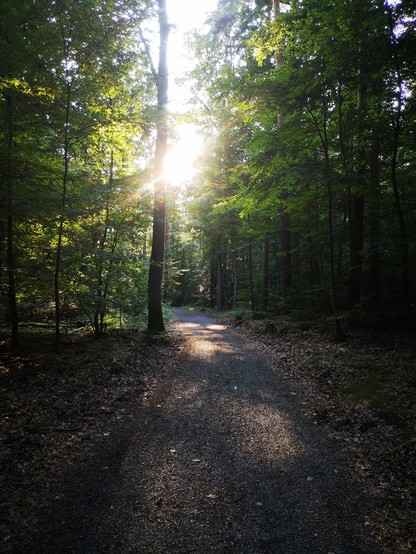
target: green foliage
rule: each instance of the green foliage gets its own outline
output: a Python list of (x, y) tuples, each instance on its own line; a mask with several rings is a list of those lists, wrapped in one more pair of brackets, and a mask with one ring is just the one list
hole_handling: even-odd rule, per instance
[[(215, 139), (193, 194), (192, 207), (193, 226), (198, 231), (206, 267), (206, 295), (213, 299), (219, 286), (216, 268), (220, 265), (229, 306), (236, 278), (231, 265), (237, 251), (238, 302), (261, 304), (265, 281), (269, 281), (269, 308), (278, 312), (295, 310), (310, 321), (323, 321), (322, 314), (334, 311), (334, 301), (346, 314), (336, 314), (336, 321), (350, 321), (351, 308), (368, 296), (376, 302), (389, 299), (402, 311), (407, 279), (414, 285), (416, 267), (413, 259), (407, 264), (404, 254), (414, 248), (415, 196), (410, 188), (414, 158), (409, 132), (415, 122), (414, 81), (409, 70), (415, 63), (408, 46), (414, 39), (415, 12), (406, 4), (388, 5), (384, 2), (329, 0), (317, 3), (311, 0), (296, 0), (273, 21), (270, 16), (271, 3), (222, 3), (211, 19), (211, 29), (204, 35), (194, 37), (195, 54), (200, 64), (193, 74), (198, 92), (204, 103), (202, 122)], [(271, 256), (265, 271), (262, 245), (266, 239), (270, 242)], [(289, 288), (283, 285), (289, 255), (292, 273)], [(351, 297), (352, 274), (359, 282), (358, 297)], [(247, 261), (249, 243), (252, 251), (250, 280)], [(362, 199), (362, 216), (353, 211)], [(394, 159), (396, 145), (399, 153)]]
[[(0, 11), (0, 66), (2, 78), (0, 85), (0, 119), (2, 123), (0, 138), (0, 168), (9, 187), (0, 194), (9, 200), (1, 203), (0, 220), (13, 219), (13, 250), (17, 265), (15, 273), (18, 308), (22, 317), (30, 310), (39, 309), (52, 298), (57, 249), (60, 240), (59, 290), (63, 316), (70, 306), (75, 307), (79, 315), (103, 329), (108, 323), (122, 325), (124, 314), (134, 318), (144, 311), (143, 300), (146, 296), (146, 266), (140, 255), (146, 239), (151, 213), (146, 177), (138, 172), (135, 160), (146, 152), (148, 136), (147, 106), (152, 96), (146, 61), (138, 48), (137, 25), (147, 14), (147, 2), (89, 0), (68, 5), (62, 0), (53, 3), (42, 1), (4, 2)], [(6, 272), (0, 272), (0, 288), (2, 305), (7, 313), (7, 287)], [(7, 251), (6, 236), (0, 233), (2, 255)]]

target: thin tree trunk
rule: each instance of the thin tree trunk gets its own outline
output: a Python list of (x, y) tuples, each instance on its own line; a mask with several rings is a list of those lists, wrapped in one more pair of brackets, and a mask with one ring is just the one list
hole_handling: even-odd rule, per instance
[(237, 262), (236, 257), (236, 252), (234, 248), (233, 247), (232, 254), (232, 263), (233, 285), (233, 291), (232, 304), (232, 308), (236, 308), (237, 304), (238, 284)]
[(223, 287), (222, 264), (222, 258), (221, 254), (218, 254), (217, 259), (217, 297), (216, 306), (218, 311), (221, 311), (223, 307)]
[(371, 159), (370, 178), (369, 219), (370, 257), (370, 264), (369, 287), (370, 297), (374, 300), (380, 300), (380, 272), (381, 268), (380, 259), (380, 130), (379, 125), (374, 125), (372, 131)]
[[(281, 216), (281, 225), (280, 229), (281, 241), (281, 271), (282, 275), (281, 292), (283, 297), (286, 298), (292, 286), (293, 277), (292, 270), (291, 239), (290, 223), (290, 219), (285, 209), (282, 209)], [(287, 194), (282, 197), (286, 200)]]
[(357, 180), (350, 194), (350, 208), (349, 212), (350, 232), (350, 251), (349, 284), (349, 301), (350, 305), (355, 305), (360, 301), (362, 293), (362, 259), (364, 240), (364, 227), (365, 177), (367, 161), (365, 140), (364, 136), (366, 132), (364, 124), (368, 109), (367, 104), (367, 76), (364, 68), (360, 68), (360, 84), (358, 92), (358, 130), (357, 134), (358, 150), (358, 158), (360, 165), (356, 176)]
[(225, 254), (223, 255), (222, 264), (222, 270), (221, 270), (223, 282), (222, 283), (223, 296), (222, 303), (223, 308), (226, 309), (228, 308), (228, 292), (227, 271), (227, 255)]
[[(334, 318), (335, 336), (338, 340), (343, 340), (346, 336), (344, 331), (338, 318), (335, 290), (334, 251), (333, 211), (333, 198), (332, 181), (330, 175), (330, 166), (328, 149), (325, 147), (326, 170), (327, 174), (326, 181), (328, 208), (328, 232), (329, 254), (329, 291), (331, 310)], [(325, 130), (325, 138), (326, 136), (326, 128)]]
[(216, 264), (215, 260), (211, 260), (210, 267), (210, 278), (209, 299), (209, 305), (211, 309), (215, 309), (215, 302), (216, 280)]
[(65, 119), (64, 150), (64, 169), (62, 181), (62, 189), (61, 212), (58, 225), (58, 240), (57, 244), (54, 277), (54, 290), (55, 312), (55, 337), (54, 346), (55, 352), (59, 352), (61, 314), (60, 287), (60, 277), (62, 250), (62, 244), (64, 231), (65, 217), (65, 213), (67, 201), (68, 173), (69, 167), (69, 120), (71, 96), (71, 84), (67, 71), (66, 80), (66, 96)]
[(269, 272), (270, 250), (270, 241), (268, 237), (265, 237), (263, 245), (263, 269), (262, 292), (262, 307), (264, 311), (267, 311), (269, 304)]
[(362, 283), (362, 261), (364, 222), (364, 194), (360, 191), (351, 195), (351, 200), (349, 216), (350, 226), (350, 233), (349, 288), (349, 302), (351, 306), (358, 303), (361, 297)]
[(320, 137), (324, 152), (325, 157), (326, 177), (326, 187), (328, 207), (327, 217), (328, 233), (329, 259), (329, 293), (330, 305), (333, 317), (335, 334), (336, 340), (342, 340), (346, 338), (346, 335), (339, 320), (336, 302), (335, 285), (335, 255), (333, 221), (333, 189), (329, 153), (329, 144), (327, 131), (328, 109), (325, 96), (323, 98), (323, 126), (321, 130), (317, 121), (312, 112), (310, 111)]
[(399, 220), (400, 238), (399, 251), (400, 251), (402, 270), (402, 276), (403, 298), (407, 307), (409, 306), (410, 294), (410, 280), (409, 257), (409, 245), (406, 224), (400, 196), (399, 187), (397, 176), (399, 138), (400, 134), (400, 126), (399, 117), (397, 117), (394, 128), (394, 139), (391, 166), (391, 179), (394, 195), (396, 211)]
[(104, 269), (103, 260), (103, 255), (107, 239), (110, 209), (110, 196), (113, 184), (114, 162), (114, 154), (112, 149), (111, 151), (110, 157), (109, 178), (108, 189), (105, 207), (105, 211), (104, 226), (99, 245), (98, 275), (97, 290), (97, 303), (94, 318), (94, 329), (96, 337), (98, 338), (102, 335), (103, 327), (103, 322), (105, 315), (105, 309), (103, 303), (103, 273)]
[(17, 350), (19, 343), (19, 335), (18, 324), (19, 322), (16, 295), (16, 286), (15, 279), (16, 265), (14, 247), (14, 218), (12, 172), (13, 129), (13, 108), (11, 95), (6, 95), (6, 121), (7, 143), (7, 154), (6, 177), (7, 189), (6, 187), (7, 200), (6, 198), (7, 208), (6, 233), (7, 250), (6, 253), (8, 281), (8, 312), (11, 328), (11, 347), (13, 351)]
[[(287, 193), (281, 193), (280, 198), (283, 202), (283, 206), (280, 213), (280, 225), (281, 257), (281, 295), (286, 298), (292, 286), (292, 271), (291, 242), (290, 219), (285, 207), (285, 204), (288, 198)], [(280, 0), (273, 0), (273, 18), (277, 19), (280, 13), (281, 5)], [(275, 56), (275, 67), (278, 68), (282, 62), (283, 58), (281, 52), (277, 52)], [(279, 112), (277, 115), (277, 122), (280, 126), (282, 122), (282, 117)]]
[(397, 39), (395, 33), (395, 24), (391, 7), (388, 7), (389, 15), (390, 30), (393, 43), (393, 50), (396, 73), (397, 85), (397, 104), (395, 117), (393, 123), (393, 149), (391, 163), (391, 180), (394, 196), (396, 211), (399, 223), (400, 235), (399, 249), (401, 260), (403, 299), (406, 307), (407, 319), (411, 320), (410, 302), (411, 296), (409, 254), (409, 242), (405, 216), (401, 200), (397, 175), (399, 147), (402, 123), (402, 116), (404, 88), (400, 62), (397, 49)]
[(254, 312), (256, 309), (256, 304), (254, 294), (253, 275), (252, 242), (251, 238), (249, 238), (248, 249), (248, 253), (249, 275), (250, 292), (251, 302), (251, 308)]
[[(113, 268), (113, 260), (111, 260), (109, 264), (108, 270), (105, 277), (102, 298), (104, 301), (107, 299), (110, 286), (112, 270)], [(100, 334), (102, 335), (104, 331), (104, 326), (105, 310), (102, 310), (100, 314)], [(116, 249), (119, 235), (120, 234), (116, 230), (111, 250), (111, 252), (113, 255)]]
[(159, 52), (159, 66), (156, 78), (158, 115), (155, 160), (155, 174), (153, 220), (153, 229), (152, 248), (149, 271), (148, 288), (148, 331), (152, 333), (159, 333), (165, 331), (162, 308), (162, 285), (165, 245), (166, 189), (166, 184), (163, 172), (168, 140), (167, 125), (168, 83), (168, 66), (167, 61), (169, 28), (166, 4), (166, 0), (158, 0), (160, 41)]

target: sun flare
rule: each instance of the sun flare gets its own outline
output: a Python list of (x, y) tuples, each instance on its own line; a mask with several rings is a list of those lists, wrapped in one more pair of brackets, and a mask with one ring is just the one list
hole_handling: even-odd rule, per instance
[(167, 181), (172, 185), (180, 188), (184, 187), (190, 182), (197, 171), (196, 164), (197, 157), (200, 155), (202, 146), (202, 137), (197, 133), (196, 126), (189, 124), (184, 124), (177, 127), (176, 132), (176, 139), (174, 143), (170, 145), (165, 161), (164, 168), (164, 174)]

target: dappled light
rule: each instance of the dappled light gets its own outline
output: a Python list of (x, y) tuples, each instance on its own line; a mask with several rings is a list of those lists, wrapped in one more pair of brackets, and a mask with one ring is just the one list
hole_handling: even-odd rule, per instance
[[(291, 464), (295, 462), (298, 457), (303, 455), (305, 448), (293, 427), (293, 422), (283, 413), (279, 412), (279, 404), (274, 401), (272, 405), (268, 402), (252, 402), (244, 399), (244, 390), (242, 400), (238, 399), (239, 388), (238, 381), (234, 388), (235, 395), (220, 400), (220, 408), (230, 422), (230, 433), (240, 445), (241, 451), (234, 454), (252, 458), (254, 463), (261, 463), (269, 467), (277, 467), (283, 470), (289, 468)], [(249, 445), (245, 443), (245, 437), (251, 437)], [(258, 395), (261, 397), (261, 390)]]
[(416, 270), (415, 46), (416, 6), (411, 0), (108, 0), (101, 2), (54, 0), (0, 1), (0, 183), (0, 461), (5, 501), (0, 502), (1, 547), (6, 552), (217, 553), (348, 554), (352, 552), (416, 552), (414, 521), (416, 491), (414, 478)]

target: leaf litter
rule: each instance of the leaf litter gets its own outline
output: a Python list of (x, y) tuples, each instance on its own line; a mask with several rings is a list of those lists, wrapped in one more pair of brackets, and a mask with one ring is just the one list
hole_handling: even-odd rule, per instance
[[(1, 552), (13, 552), (24, 534), (30, 536), (39, 525), (38, 513), (61, 494), (60, 480), (70, 466), (87, 464), (90, 453), (134, 417), (136, 402), (149, 400), (167, 360), (171, 365), (181, 344), (180, 339), (150, 343), (141, 333), (112, 333), (100, 342), (86, 335), (65, 340), (61, 354), (53, 355), (49, 344), (28, 336), (23, 338), (24, 348), (18, 357), (2, 353), (0, 361), (0, 413), (1, 421), (0, 444), (1, 486), (3, 494), (0, 504)], [(240, 323), (237, 330), (255, 340), (256, 347), (289, 383), (292, 395), (297, 397), (306, 416), (322, 428), (341, 454), (341, 461), (361, 488), (368, 524), (375, 528), (387, 550), (398, 554), (416, 551), (415, 407), (414, 398), (416, 381), (412, 372), (403, 368), (415, 368), (415, 350), (411, 340), (355, 334), (346, 343), (335, 343), (320, 332), (300, 330), (274, 319), (273, 326), (285, 326), (285, 332), (265, 335), (260, 333), (253, 322)], [(371, 376), (376, 371), (383, 376), (378, 398), (357, 398), (348, 393), (351, 384)], [(214, 502), (219, 496), (211, 491), (206, 497)], [(195, 466), (201, 465), (201, 457), (190, 459)], [(171, 454), (176, 455), (176, 448), (171, 448)]]

